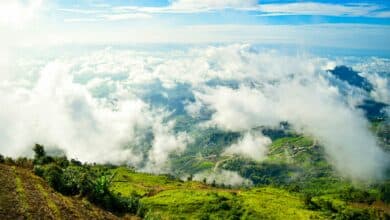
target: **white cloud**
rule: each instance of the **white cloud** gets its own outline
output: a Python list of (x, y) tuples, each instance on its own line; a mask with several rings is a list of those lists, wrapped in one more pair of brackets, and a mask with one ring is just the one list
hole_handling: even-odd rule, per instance
[(226, 130), (239, 131), (244, 131), (248, 129), (253, 128), (259, 125), (264, 125), (271, 126), (277, 124), (280, 119), (268, 113), (275, 111), (275, 106), (271, 103), (263, 104), (268, 100), (262, 92), (244, 87), (239, 90), (239, 91), (224, 87), (221, 87), (217, 89), (210, 89), (203, 93), (199, 93), (196, 95), (197, 99), (206, 105), (211, 107), (215, 111), (209, 124), (212, 125), (216, 125)]
[(233, 144), (227, 148), (224, 152), (225, 155), (234, 154), (241, 155), (245, 157), (250, 158), (254, 160), (259, 161), (263, 160), (266, 156), (267, 152), (267, 148), (271, 143), (272, 142), (270, 138), (266, 137), (261, 134), (252, 134), (248, 132), (249, 133), (245, 133), (241, 140), (240, 139), (237, 143)]
[(258, 4), (258, 1), (254, 0), (208, 0), (204, 1), (188, 0), (173, 0), (170, 5), (162, 7), (147, 7), (127, 6), (113, 7), (113, 11), (119, 11), (124, 12), (129, 11), (133, 12), (156, 13), (197, 13), (229, 9), (233, 10), (259, 12), (258, 16), (272, 16), (295, 15), (316, 15), (333, 16), (366, 17), (373, 17), (384, 18), (389, 17), (389, 11), (384, 10), (383, 6), (375, 4), (336, 4), (312, 2), (279, 3)]
[[(345, 4), (347, 5), (339, 4), (318, 3), (312, 2), (298, 2), (296, 3), (290, 3), (282, 4), (278, 3), (274, 4), (261, 4), (259, 7), (259, 11), (267, 14), (263, 14), (264, 17), (268, 15), (272, 16), (279, 15), (315, 15), (338, 16), (354, 16), (358, 17), (360, 16), (375, 17), (379, 15), (376, 11), (382, 8), (377, 5), (355, 4)], [(382, 16), (384, 15), (382, 12)]]
[[(335, 65), (336, 61), (308, 55), (289, 55), (267, 50), (263, 51), (249, 45), (235, 44), (221, 47), (196, 47), (192, 49), (166, 52), (120, 49), (107, 49), (83, 55), (76, 53), (69, 58), (52, 63), (46, 59), (42, 62), (26, 62), (20, 73), (4, 78), (0, 85), (0, 104), (7, 107), (0, 110), (0, 135), (1, 153), (15, 156), (30, 151), (31, 144), (38, 142), (59, 147), (71, 156), (87, 161), (96, 161), (127, 162), (137, 164), (146, 164), (145, 170), (160, 172), (169, 167), (168, 155), (182, 152), (191, 140), (190, 134), (173, 132), (174, 121), (165, 121), (166, 111), (153, 109), (138, 97), (137, 90), (158, 81), (167, 88), (174, 89), (177, 83), (189, 84), (197, 102), (189, 104), (186, 111), (193, 112), (195, 116), (205, 110), (211, 110), (212, 116), (208, 124), (228, 130), (239, 131), (245, 133), (258, 126), (277, 126), (280, 121), (289, 121), (295, 129), (313, 136), (325, 146), (330, 160), (341, 173), (354, 178), (369, 178), (380, 177), (382, 169), (387, 164), (386, 155), (377, 146), (375, 138), (368, 129), (368, 123), (361, 112), (355, 109), (352, 104), (371, 94), (350, 92), (347, 97), (339, 91), (337, 85), (330, 83), (326, 69)], [(234, 153), (254, 156), (260, 159), (266, 149), (254, 147), (266, 142), (266, 138), (250, 134), (231, 148)], [(375, 62), (366, 59), (360, 61), (359, 69), (374, 71), (363, 74), (375, 74), (386, 68), (387, 58)], [(377, 91), (381, 88), (381, 95), (389, 94), (383, 75), (378, 73)], [(234, 89), (226, 86), (211, 86), (206, 83), (211, 80), (218, 82), (233, 82), (238, 86)], [(37, 71), (37, 66), (44, 66), (43, 71)], [(143, 153), (136, 147), (145, 147)], [(94, 95), (97, 90), (101, 95)], [(141, 161), (146, 157), (149, 161)], [(34, 70), (32, 73), (24, 70)]]
[(377, 58), (373, 57), (365, 60), (364, 62), (359, 62), (352, 67), (357, 71), (361, 72), (362, 75), (367, 78), (372, 85), (373, 85), (374, 89), (371, 93), (371, 96), (376, 100), (383, 103), (390, 104), (390, 82), (389, 77), (390, 73), (388, 71), (390, 68), (390, 64), (389, 59), (383, 58)]
[(169, 7), (169, 9), (180, 12), (182, 11), (199, 10), (213, 10), (217, 9), (236, 8), (241, 8), (252, 7), (257, 5), (257, 0), (205, 0), (201, 1), (193, 0), (174, 0)]
[(380, 11), (372, 14), (374, 14), (374, 17), (383, 18), (389, 18), (390, 16), (390, 11)]
[[(205, 104), (215, 111), (210, 122), (222, 128), (241, 131), (263, 125), (270, 126), (277, 126), (279, 121), (287, 121), (293, 125), (296, 130), (311, 135), (323, 144), (331, 162), (340, 173), (353, 178), (363, 179), (380, 178), (384, 167), (388, 162), (386, 155), (378, 146), (375, 138), (368, 129), (369, 125), (360, 112), (352, 109), (345, 104), (335, 88), (325, 84), (317, 79), (321, 83), (316, 83), (313, 78), (304, 83), (298, 80), (294, 80), (263, 89), (248, 88), (244, 87), (237, 90), (225, 88), (218, 88), (210, 92), (206, 92), (206, 100), (202, 96), (198, 96)], [(235, 151), (247, 152), (247, 144), (234, 146)], [(263, 94), (273, 94), (268, 97)]]
[[(225, 59), (235, 62), (233, 66), (223, 65), (222, 70), (228, 77), (230, 69), (236, 73), (236, 79), (246, 79), (239, 74), (246, 73), (250, 74), (249, 86), (242, 86), (237, 89), (222, 87), (204, 89), (196, 94), (196, 99), (214, 112), (208, 124), (217, 126), (224, 129), (236, 131), (245, 131), (260, 126), (277, 126), (280, 121), (289, 121), (296, 130), (311, 135), (317, 139), (324, 145), (330, 160), (338, 171), (347, 176), (360, 179), (381, 177), (383, 169), (389, 162), (385, 153), (379, 148), (373, 135), (368, 129), (368, 123), (360, 111), (349, 105), (349, 103), (357, 103), (348, 99), (362, 100), (361, 94), (355, 92), (356, 97), (345, 97), (339, 92), (338, 88), (330, 84), (321, 66), (328, 66), (328, 62), (304, 57), (285, 57), (271, 54), (251, 53), (246, 54), (245, 50), (239, 49), (241, 57), (233, 60), (229, 55), (234, 48), (219, 48), (222, 50), (216, 53), (222, 58), (214, 62), (214, 67), (223, 64)], [(251, 63), (252, 57), (256, 62)], [(244, 151), (244, 147), (239, 150)]]
[[(31, 148), (36, 141), (48, 147), (58, 148), (65, 152), (67, 156), (90, 162), (102, 162), (127, 163), (138, 167), (144, 158), (142, 153), (133, 148), (139, 144), (147, 146), (144, 136), (150, 132), (154, 135), (150, 152), (149, 152), (151, 163), (165, 164), (169, 153), (177, 153), (185, 149), (187, 137), (184, 133), (176, 134), (171, 131), (172, 122), (166, 123), (162, 121), (166, 113), (159, 110), (151, 109), (149, 105), (137, 98), (120, 84), (118, 89), (112, 95), (114, 99), (107, 97), (100, 99), (94, 98), (87, 88), (93, 86), (91, 82), (85, 86), (74, 82), (74, 68), (79, 68), (77, 63), (56, 61), (48, 64), (39, 73), (37, 83), (31, 82), (32, 90), (19, 87), (12, 84), (3, 84), (0, 88), (0, 95), (7, 98), (0, 100), (1, 104), (9, 105), (9, 108), (0, 111), (1, 146), (7, 146), (0, 149), (1, 153), (12, 156), (27, 155), (31, 153)], [(117, 100), (114, 105), (110, 104), (113, 100)], [(98, 85), (96, 79), (93, 84)]]
[(148, 172), (157, 173), (163, 173), (169, 172), (169, 167), (168, 158), (171, 153), (180, 154), (185, 150), (186, 146), (191, 140), (187, 134), (183, 132), (176, 135), (172, 134), (172, 130), (173, 122), (165, 126), (161, 126), (162, 122), (160, 121), (159, 123), (155, 123), (153, 128), (154, 136), (153, 143), (152, 147), (148, 153), (148, 157), (149, 161), (145, 168), (143, 170)]
[(0, 26), (3, 25), (10, 27), (14, 27), (18, 28), (22, 26), (36, 17), (38, 11), (42, 8), (43, 0), (31, 0), (27, 1), (13, 0), (4, 0), (0, 2)]
[(223, 184), (229, 186), (250, 186), (254, 184), (249, 180), (244, 178), (237, 173), (237, 172), (220, 169), (221, 170), (211, 171), (207, 171), (195, 174), (193, 178), (194, 180), (198, 181), (202, 181), (205, 179), (208, 184), (216, 183), (217, 184)]
[[(100, 44), (118, 44), (141, 43), (190, 43), (194, 44), (209, 43), (233, 43), (288, 44), (297, 45), (303, 49), (318, 46), (322, 47), (385, 50), (390, 32), (390, 27), (383, 25), (343, 24), (293, 25), (195, 25), (174, 27), (161, 24), (157, 26), (152, 24), (145, 26), (137, 26), (137, 28), (101, 28), (87, 25), (95, 20), (77, 17), (75, 20), (67, 19), (68, 22), (84, 21), (78, 25), (71, 31), (62, 29), (41, 30), (43, 31), (24, 35), (9, 35), (9, 42), (18, 46), (27, 45), (37, 46), (41, 47), (50, 45), (83, 44), (91, 45)], [(16, 44), (14, 38), (18, 39)]]
[(113, 21), (123, 20), (134, 19), (144, 19), (151, 18), (152, 16), (152, 15), (144, 13), (127, 13), (125, 14), (110, 14), (102, 15), (101, 17), (108, 20)]
[(160, 7), (150, 6), (149, 7), (128, 5), (120, 6), (105, 6), (103, 12), (100, 7), (93, 5), (89, 8), (84, 9), (74, 8), (63, 8), (58, 10), (72, 14), (81, 14), (95, 16), (84, 19), (101, 18), (119, 18), (134, 19), (149, 18), (156, 14), (179, 14), (213, 12), (229, 9), (230, 10), (254, 12), (259, 13), (255, 16), (273, 16), (296, 15), (312, 15), (362, 17), (371, 17), (384, 18), (389, 17), (389, 12), (383, 6), (375, 4), (337, 4), (310, 2), (280, 3), (259, 4), (257, 0), (204, 0), (200, 1), (194, 0), (172, 0), (169, 5)]

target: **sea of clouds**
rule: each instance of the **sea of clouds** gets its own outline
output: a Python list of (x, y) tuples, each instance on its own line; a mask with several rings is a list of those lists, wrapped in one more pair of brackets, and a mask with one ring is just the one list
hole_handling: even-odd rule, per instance
[[(390, 85), (389, 78), (390, 60), (385, 58), (353, 58), (349, 57), (327, 58), (303, 53), (289, 54), (268, 49), (262, 50), (245, 43), (221, 46), (204, 46), (158, 51), (118, 48), (107, 48), (65, 55), (57, 53), (51, 57), (24, 56), (6, 65), (1, 65), (0, 82), (0, 153), (9, 156), (31, 155), (33, 143), (40, 143), (52, 149), (60, 150), (69, 157), (88, 162), (126, 163), (148, 172), (169, 172), (169, 155), (182, 153), (193, 139), (186, 131), (175, 131), (175, 114), (179, 114), (178, 108), (182, 108), (185, 113), (197, 119), (206, 111), (210, 114), (208, 120), (200, 122), (199, 127), (215, 127), (228, 131), (239, 131), (243, 136), (238, 142), (226, 147), (224, 154), (244, 156), (259, 161), (266, 157), (267, 147), (271, 142), (270, 138), (252, 131), (256, 126), (277, 127), (280, 122), (288, 121), (295, 130), (311, 136), (324, 146), (329, 160), (340, 173), (348, 177), (360, 179), (381, 178), (389, 157), (378, 146), (376, 137), (369, 130), (369, 124), (362, 111), (356, 107), (368, 98), (390, 105)], [(374, 89), (368, 92), (335, 78), (328, 70), (343, 64), (351, 66), (370, 81)], [(180, 102), (171, 106), (155, 105), (153, 97), (161, 97), (169, 100), (172, 95), (182, 95)], [(205, 175), (199, 174), (198, 179)]]

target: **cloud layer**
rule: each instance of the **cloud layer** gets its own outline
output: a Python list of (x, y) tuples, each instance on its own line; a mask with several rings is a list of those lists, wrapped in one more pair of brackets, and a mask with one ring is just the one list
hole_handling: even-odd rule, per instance
[[(275, 127), (282, 121), (288, 121), (296, 131), (311, 135), (325, 147), (329, 160), (340, 173), (348, 177), (362, 179), (380, 178), (388, 162), (388, 156), (378, 147), (375, 136), (368, 130), (369, 124), (362, 112), (355, 107), (365, 98), (376, 98), (388, 103), (389, 88), (386, 73), (380, 72), (381, 68), (386, 70), (389, 60), (374, 58), (356, 61), (351, 64), (373, 83), (374, 89), (369, 93), (338, 81), (326, 71), (329, 67), (350, 62), (346, 59), (333, 60), (309, 55), (291, 55), (270, 50), (262, 50), (250, 45), (235, 44), (216, 47), (199, 47), (158, 52), (136, 49), (107, 49), (87, 52), (82, 56), (77, 52), (59, 60), (19, 60), (19, 74), (2, 74), (3, 79), (0, 85), (0, 104), (8, 107), (0, 109), (0, 153), (13, 156), (29, 154), (34, 143), (38, 142), (61, 150), (69, 156), (85, 161), (128, 163), (150, 172), (165, 172), (169, 170), (169, 155), (182, 153), (193, 138), (188, 133), (174, 131), (175, 120), (170, 110), (183, 106), (194, 118), (206, 112), (211, 116), (199, 126), (215, 126), (227, 131), (239, 131), (244, 135), (236, 144), (226, 147), (226, 154), (238, 154), (257, 160), (264, 158), (270, 139), (250, 131), (258, 126)], [(170, 94), (179, 94), (183, 96), (171, 106), (156, 105), (161, 96), (169, 100)], [(187, 94), (177, 88), (188, 88)]]
[(224, 154), (226, 154), (241, 155), (245, 157), (250, 158), (256, 161), (260, 161), (264, 159), (266, 157), (267, 153), (267, 146), (271, 143), (271, 139), (262, 135), (256, 134), (247, 133), (245, 134), (244, 134), (243, 138), (236, 143), (228, 147), (224, 152)]

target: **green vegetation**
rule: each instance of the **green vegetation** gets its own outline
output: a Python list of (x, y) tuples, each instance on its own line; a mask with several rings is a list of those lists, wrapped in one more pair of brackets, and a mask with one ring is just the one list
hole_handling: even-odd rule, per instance
[(47, 202), (47, 204), (50, 209), (54, 214), (56, 218), (57, 219), (61, 219), (61, 214), (57, 206), (51, 199), (48, 193), (42, 186), (43, 185), (37, 184), (36, 187), (39, 191), (45, 198)]
[[(14, 177), (10, 183), (5, 174), (0, 176), (0, 183), (6, 185), (10, 192), (16, 192), (16, 196), (0, 189), (0, 206), (12, 210), (4, 201), (11, 200), (12, 196), (17, 199), (16, 203), (21, 216), (27, 217), (36, 206), (45, 206), (53, 219), (64, 215), (64, 209), (73, 210), (82, 203), (84, 207), (93, 207), (93, 204), (116, 215), (106, 214), (108, 219), (119, 217), (123, 218), (136, 216), (147, 219), (390, 219), (390, 184), (389, 179), (373, 183), (352, 182), (339, 176), (327, 161), (323, 147), (311, 138), (289, 132), (266, 130), (273, 140), (265, 160), (260, 162), (237, 156), (225, 156), (221, 154), (225, 148), (239, 139), (241, 134), (233, 132), (224, 132), (214, 128), (197, 130), (188, 127), (186, 119), (181, 119), (177, 129), (188, 128), (195, 140), (181, 156), (171, 156), (171, 164), (174, 171), (172, 175), (158, 175), (136, 172), (133, 168), (124, 166), (85, 164), (73, 159), (69, 160), (65, 157), (54, 157), (46, 154), (43, 146), (37, 144), (34, 148), (35, 156), (33, 160), (26, 158), (11, 159), (0, 156), (0, 168), (7, 170), (15, 166)], [(250, 188), (225, 186), (215, 183), (208, 185), (204, 182), (191, 181), (196, 173), (217, 169), (235, 171), (243, 177), (252, 181), (254, 186)], [(375, 122), (372, 130), (377, 133), (386, 149), (388, 137), (386, 127), (380, 122)], [(93, 219), (101, 210), (90, 208), (91, 212), (72, 211), (73, 218), (81, 218), (86, 215)], [(35, 182), (27, 184), (26, 172), (34, 173), (46, 181), (46, 184), (36, 177), (32, 178)], [(38, 192), (41, 202), (37, 205), (30, 202), (33, 188)], [(47, 185), (63, 195), (55, 195), (48, 190)], [(177, 178), (189, 176), (185, 182)], [(77, 201), (72, 199), (77, 196)]]
[(10, 166), (3, 163), (0, 167), (0, 219), (118, 219), (118, 217), (108, 212), (98, 208), (92, 204), (88, 202), (80, 200), (78, 197), (66, 197), (54, 191), (48, 185), (45, 181), (33, 174), (32, 170), (27, 169), (17, 166)]
[[(24, 189), (22, 181), (19, 176), (16, 175), (16, 172), (15, 174), (15, 178), (16, 192), (18, 197), (18, 201), (20, 201), (21, 207), (20, 205), (21, 211), (27, 218), (27, 219), (31, 219), (31, 217), (28, 212), (29, 208), (29, 206), (27, 202), (26, 194)], [(13, 167), (13, 170), (15, 170), (15, 167)]]

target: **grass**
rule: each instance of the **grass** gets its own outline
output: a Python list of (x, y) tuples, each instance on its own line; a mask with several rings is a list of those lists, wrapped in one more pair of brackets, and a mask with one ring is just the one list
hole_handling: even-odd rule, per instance
[[(64, 196), (54, 191), (40, 178), (34, 175), (31, 170), (0, 164), (0, 219), (118, 219), (120, 218), (109, 212), (103, 210), (89, 203), (87, 205), (78, 198)], [(126, 220), (134, 217), (132, 216), (127, 216)]]
[(240, 197), (243, 202), (243, 206), (245, 207), (245, 211), (243, 215), (244, 219), (310, 219), (323, 219), (324, 215), (320, 212), (317, 211), (307, 210), (301, 198), (288, 192), (284, 190), (267, 187), (262, 188), (258, 188), (240, 193)]
[(172, 179), (165, 175), (157, 175), (142, 173), (137, 173), (124, 167), (119, 167), (111, 172), (116, 174), (113, 179), (111, 184), (110, 189), (116, 193), (119, 193), (124, 196), (130, 196), (134, 192), (142, 196), (153, 194), (162, 191), (172, 189), (183, 188), (200, 188), (205, 186), (197, 182), (182, 182)]
[(147, 217), (158, 217), (164, 219), (199, 219), (207, 217), (211, 219), (221, 219), (229, 217), (231, 209), (235, 205), (234, 196), (230, 193), (226, 191), (216, 191), (208, 189), (205, 190), (195, 189), (190, 190), (176, 189), (174, 190), (167, 190), (150, 197), (146, 197), (141, 200), (141, 203), (147, 211)]
[(14, 175), (15, 175), (15, 179), (16, 191), (18, 196), (18, 200), (20, 203), (21, 207), (21, 211), (27, 218), (28, 219), (32, 219), (29, 213), (29, 206), (27, 201), (26, 192), (25, 192), (21, 178), (17, 175), (15, 167), (13, 167)]
[(311, 211), (306, 208), (301, 197), (292, 194), (284, 190), (268, 187), (256, 188), (249, 190), (245, 189), (237, 190), (222, 188), (214, 188), (195, 181), (183, 182), (175, 180), (163, 175), (158, 176), (142, 173), (136, 173), (128, 169), (121, 167), (112, 171), (116, 173), (112, 183), (111, 190), (124, 196), (130, 196), (133, 191), (144, 197), (140, 201), (143, 213), (146, 219), (228, 219), (236, 216), (245, 219), (263, 219), (267, 216), (273, 219), (306, 219), (315, 218), (319, 219), (323, 216), (321, 212)]
[(38, 190), (45, 198), (48, 206), (54, 215), (55, 215), (56, 219), (61, 219), (61, 215), (60, 211), (57, 206), (50, 197), (47, 191), (43, 188), (41, 184), (36, 184), (36, 187)]
[(228, 219), (235, 216), (242, 219), (323, 219), (324, 215), (321, 212), (308, 210), (305, 206), (300, 197), (291, 194), (285, 191), (269, 187), (257, 188), (251, 190), (235, 191), (206, 189), (202, 190), (197, 189), (191, 190), (168, 190), (157, 194), (151, 197), (146, 197), (141, 200), (142, 205), (147, 210), (147, 218), (176, 219)]

